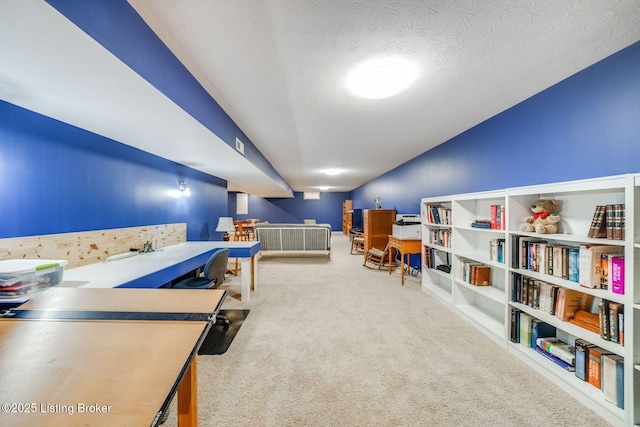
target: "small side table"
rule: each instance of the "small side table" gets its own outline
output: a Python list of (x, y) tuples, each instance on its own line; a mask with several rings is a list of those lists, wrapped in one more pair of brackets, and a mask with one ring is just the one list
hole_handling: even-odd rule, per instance
[[(389, 253), (388, 257), (389, 265), (389, 274), (391, 274), (392, 268), (392, 261), (394, 253), (391, 249), (392, 248), (399, 251), (401, 255), (401, 283), (404, 287), (404, 254), (421, 254), (421, 239), (409, 238), (405, 238), (389, 235), (388, 246), (389, 244)], [(410, 258), (408, 266), (410, 267)]]

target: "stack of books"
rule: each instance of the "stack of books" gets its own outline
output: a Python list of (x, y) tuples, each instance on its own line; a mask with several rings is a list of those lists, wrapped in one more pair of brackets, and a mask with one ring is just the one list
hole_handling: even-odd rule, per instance
[(575, 347), (571, 346), (567, 343), (555, 337), (544, 337), (536, 339), (536, 351), (567, 371), (575, 372), (576, 362)]
[(587, 237), (594, 238), (604, 238), (612, 240), (624, 240), (625, 220), (625, 204), (610, 204), (608, 205), (600, 205), (596, 206), (590, 227)]

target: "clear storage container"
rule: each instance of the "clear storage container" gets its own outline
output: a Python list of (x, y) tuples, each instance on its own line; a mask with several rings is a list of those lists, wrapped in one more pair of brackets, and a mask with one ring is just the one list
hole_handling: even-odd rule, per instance
[(37, 260), (22, 259), (18, 260), (6, 260), (0, 261), (0, 298), (14, 298), (29, 295), (58, 284), (62, 281), (64, 267), (68, 262), (65, 260)]

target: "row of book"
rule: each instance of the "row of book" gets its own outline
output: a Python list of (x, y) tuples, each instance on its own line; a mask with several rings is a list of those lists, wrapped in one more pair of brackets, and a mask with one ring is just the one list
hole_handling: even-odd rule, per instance
[(473, 218), (470, 225), (474, 228), (490, 229), (499, 230), (506, 230), (506, 210), (504, 205), (495, 205), (490, 205), (489, 217), (485, 219)]
[(620, 303), (609, 301), (604, 299), (598, 303), (599, 330), (600, 336), (603, 339), (624, 345), (624, 305)]
[(477, 286), (490, 286), (491, 267), (472, 260), (465, 259), (461, 259), (461, 280), (466, 283)]
[(569, 322), (599, 335), (603, 339), (624, 345), (624, 308), (623, 304), (600, 299), (597, 300), (598, 313), (592, 313), (597, 298), (588, 294), (521, 275), (513, 272), (512, 278), (511, 301), (526, 305), (541, 312), (552, 315), (562, 321)]
[(432, 224), (451, 225), (452, 223), (451, 213), (451, 209), (440, 205), (426, 205), (424, 208), (423, 217), (427, 217), (427, 222)]
[(447, 248), (450, 248), (450, 243), (451, 229), (430, 229), (427, 231), (422, 231), (426, 233), (427, 242), (430, 244), (437, 245)]
[(424, 247), (424, 255), (423, 264), (426, 268), (437, 269), (446, 272), (450, 272), (450, 254), (446, 252), (433, 248), (428, 247)]
[[(543, 355), (548, 359), (553, 361), (564, 369), (570, 371), (575, 371), (575, 351), (567, 344), (562, 342), (555, 337), (557, 332), (554, 326), (540, 320), (527, 313), (512, 307), (511, 315), (510, 334), (510, 340), (515, 343), (519, 343), (525, 347), (543, 351)], [(544, 345), (544, 339), (550, 340), (550, 336), (554, 338), (554, 342), (549, 341), (547, 345)]]
[(625, 204), (609, 204), (607, 205), (600, 205), (596, 206), (590, 227), (588, 233), (588, 237), (593, 238), (604, 238), (614, 240), (624, 240), (625, 232)]
[(512, 238), (512, 267), (522, 269), (529, 270), (570, 280), (577, 283), (579, 280), (578, 272), (579, 266), (579, 247), (553, 243), (551, 243), (541, 238), (520, 236), (514, 235)]
[(563, 321), (569, 321), (578, 310), (590, 311), (595, 296), (575, 290), (556, 285), (516, 273), (512, 273), (511, 290), (511, 301), (526, 305), (543, 312), (554, 316)]
[(512, 267), (515, 268), (533, 271), (578, 283), (582, 286), (589, 288), (609, 289), (613, 293), (624, 294), (624, 255), (622, 246), (610, 245), (583, 244), (579, 246), (571, 246), (562, 244), (550, 243), (545, 240), (534, 237), (512, 236)]
[(624, 409), (624, 358), (605, 349), (580, 338), (576, 338), (573, 345), (562, 340), (557, 337), (557, 331), (555, 327), (515, 308), (511, 309), (510, 340), (515, 343), (519, 343), (525, 347), (533, 349), (539, 354), (569, 372), (574, 372), (576, 377), (599, 389), (604, 393), (605, 399)]

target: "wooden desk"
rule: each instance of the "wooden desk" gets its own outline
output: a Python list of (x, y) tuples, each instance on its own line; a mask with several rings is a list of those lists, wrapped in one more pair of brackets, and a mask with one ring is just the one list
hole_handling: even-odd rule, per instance
[[(401, 255), (401, 283), (404, 287), (404, 254), (421, 254), (421, 239), (409, 238), (403, 238), (390, 235), (388, 241), (389, 249), (388, 259), (389, 267), (389, 274), (391, 274), (392, 268), (392, 261), (394, 253), (393, 254), (392, 248), (399, 251)], [(410, 267), (410, 259), (408, 264)]]
[(16, 309), (41, 314), (38, 320), (0, 319), (0, 397), (3, 425), (20, 426), (58, 426), (81, 425), (101, 426), (126, 425), (155, 425), (177, 391), (178, 395), (178, 426), (197, 426), (197, 352), (211, 325), (211, 320), (60, 320), (47, 319), (46, 312), (63, 318), (67, 312), (72, 317), (82, 310), (90, 317), (92, 311), (117, 313), (136, 310), (147, 315), (161, 310), (166, 313), (206, 312), (213, 320), (226, 295), (226, 291), (214, 290), (51, 288)]

